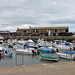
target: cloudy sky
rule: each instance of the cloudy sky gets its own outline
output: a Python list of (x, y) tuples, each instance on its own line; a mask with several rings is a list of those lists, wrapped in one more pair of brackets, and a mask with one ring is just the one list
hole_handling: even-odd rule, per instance
[(12, 32), (15, 32), (17, 28), (28, 28), (29, 26), (34, 27), (51, 27), (64, 26), (68, 26), (70, 31), (70, 32), (74, 32), (75, 30), (75, 0), (0, 0), (0, 30), (8, 30)]

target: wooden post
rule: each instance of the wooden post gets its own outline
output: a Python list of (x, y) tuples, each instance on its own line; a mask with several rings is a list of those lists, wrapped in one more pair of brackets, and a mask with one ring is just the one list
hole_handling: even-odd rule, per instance
[(17, 66), (17, 53), (15, 51), (15, 63)]
[[(70, 52), (72, 52), (71, 46), (70, 48)], [(72, 54), (70, 54), (71, 58), (72, 60)]]
[(23, 62), (24, 58), (22, 54), (22, 56), (22, 64), (23, 66)]
[(66, 51), (66, 60), (67, 58), (67, 49)]

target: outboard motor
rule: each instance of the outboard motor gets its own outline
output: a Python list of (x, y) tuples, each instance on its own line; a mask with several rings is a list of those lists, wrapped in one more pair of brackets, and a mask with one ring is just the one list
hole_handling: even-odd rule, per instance
[(37, 50), (37, 54), (40, 54), (39, 50)]
[(57, 47), (56, 52), (59, 52), (58, 48)]
[(33, 56), (35, 52), (33, 51), (35, 50), (32, 50)]
[(10, 58), (12, 58), (12, 54), (14, 53), (10, 53)]
[(0, 59), (1, 57), (1, 52), (0, 54)]
[(52, 48), (52, 53), (53, 55), (54, 51)]
[(73, 59), (75, 62), (75, 55)]

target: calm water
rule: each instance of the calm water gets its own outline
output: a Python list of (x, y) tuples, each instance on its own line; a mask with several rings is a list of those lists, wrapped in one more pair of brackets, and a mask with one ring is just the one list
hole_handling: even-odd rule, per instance
[[(7, 48), (13, 53), (13, 57), (12, 58), (8, 57), (4, 57), (0, 59), (0, 66), (11, 66), (22, 65), (26, 65), (39, 64), (43, 64), (52, 63), (56, 63), (69, 62), (73, 60), (60, 59), (58, 62), (49, 61), (41, 59), (39, 55), (33, 55), (35, 56), (31, 55), (17, 55), (15, 54), (15, 50), (11, 49), (13, 48)], [(0, 46), (2, 46), (1, 44)], [(4, 45), (3, 47), (5, 47)]]

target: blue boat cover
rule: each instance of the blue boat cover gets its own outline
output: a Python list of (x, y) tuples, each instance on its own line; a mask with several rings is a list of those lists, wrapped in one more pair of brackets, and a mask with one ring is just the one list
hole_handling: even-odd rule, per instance
[(48, 47), (44, 47), (44, 49), (47, 49), (50, 50), (48, 49), (52, 50)]
[(62, 51), (64, 53), (71, 54), (75, 54), (75, 52), (74, 52)]
[(70, 44), (68, 43), (66, 43), (64, 44), (70, 46)]

